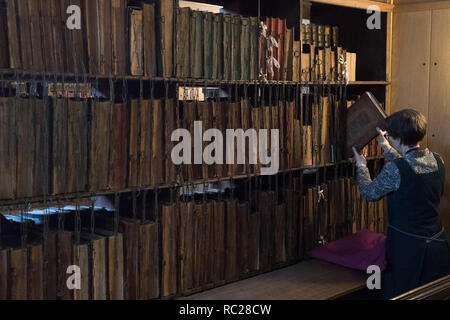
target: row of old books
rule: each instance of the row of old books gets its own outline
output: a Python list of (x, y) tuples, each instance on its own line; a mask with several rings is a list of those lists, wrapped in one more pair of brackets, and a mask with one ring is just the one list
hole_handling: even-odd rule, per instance
[(259, 23), (257, 17), (246, 17), (227, 14), (214, 14), (207, 12), (192, 10), (188, 7), (178, 8), (175, 44), (175, 75), (180, 78), (198, 78), (220, 80), (259, 80), (258, 57)]
[[(146, 64), (145, 74), (149, 76), (171, 76), (173, 68), (173, 55), (172, 44), (173, 40), (174, 0), (151, 0), (137, 7), (128, 6), (128, 0), (37, 0), (33, 1), (23, 0), (0, 0), (0, 38), (2, 45), (0, 52), (0, 68), (10, 68), (34, 72), (69, 73), (108, 76), (117, 75), (122, 76), (130, 73), (134, 67), (135, 57), (130, 55), (130, 50), (139, 45), (145, 50)], [(129, 27), (129, 22), (136, 20), (136, 11), (140, 13), (140, 31)], [(133, 40), (131, 48), (128, 38)], [(140, 39), (135, 38), (139, 34)]]
[(302, 29), (301, 76), (301, 81), (328, 82), (332, 82), (337, 81), (341, 82), (346, 81), (356, 81), (356, 53), (347, 52), (339, 43), (339, 27), (335, 26), (328, 26), (313, 24), (303, 24)]
[[(183, 202), (164, 206), (162, 210), (162, 233), (163, 249), (162, 287), (163, 297), (194, 293), (247, 277), (259, 273), (269, 271), (278, 266), (298, 261), (312, 249), (327, 241), (335, 240), (362, 229), (384, 232), (386, 220), (386, 200), (372, 203), (368, 202), (360, 196), (356, 186), (348, 177), (322, 183), (320, 187), (309, 187), (304, 195), (294, 188), (281, 189), (278, 193), (271, 191), (259, 191), (255, 196), (259, 204), (258, 210), (250, 210), (250, 202), (234, 200), (198, 202)], [(321, 193), (327, 197), (321, 199)]]
[[(265, 154), (275, 160), (274, 155), (278, 153), (279, 170), (321, 165), (342, 160), (345, 139), (343, 132), (345, 104), (334, 94), (326, 96), (302, 96), (304, 111), (298, 101), (281, 100), (266, 106), (254, 107), (248, 98), (237, 101), (181, 101), (178, 106), (174, 99), (133, 99), (120, 103), (98, 100), (53, 98), (44, 100), (33, 97), (27, 98), (14, 97), (0, 98), (0, 119), (3, 124), (0, 128), (0, 173), (8, 182), (0, 186), (0, 199), (25, 198), (44, 195), (115, 190), (137, 187), (145, 187), (221, 177), (230, 177), (253, 173), (258, 174), (269, 165), (261, 161), (262, 148), (266, 148)], [(216, 154), (216, 162), (208, 164), (203, 155), (210, 143), (203, 141), (203, 135), (196, 138), (194, 123), (201, 120), (203, 132), (213, 128), (218, 129), (223, 137), (223, 142), (212, 154), (222, 150), (222, 156)], [(186, 129), (190, 134), (191, 155), (189, 164), (174, 165), (172, 150), (178, 144), (171, 140), (175, 129)], [(226, 129), (243, 130), (255, 129), (255, 139), (226, 139)], [(202, 164), (195, 164), (194, 151), (196, 140), (201, 138)], [(279, 139), (272, 144), (272, 129), (278, 129)], [(256, 163), (251, 165), (250, 151), (255, 155)], [(267, 129), (265, 144), (260, 129)], [(240, 161), (239, 153), (245, 155)], [(227, 161), (230, 155), (232, 161)]]
[[(59, 231), (55, 226), (57, 216), (50, 217), (50, 230), (43, 238), (43, 225), (29, 227), (28, 245), (22, 249), (4, 242), (0, 254), (0, 299), (78, 299), (82, 300), (125, 299), (153, 299), (187, 295), (270, 270), (279, 266), (297, 262), (307, 255), (309, 251), (326, 242), (332, 241), (363, 229), (384, 233), (386, 227), (387, 199), (369, 203), (360, 195), (354, 178), (337, 178), (312, 186), (302, 186), (303, 179), (295, 176), (292, 181), (274, 190), (255, 190), (249, 200), (241, 195), (237, 198), (210, 196), (200, 198), (185, 197), (169, 202), (159, 200), (157, 205), (138, 206), (135, 217), (131, 218), (131, 212), (121, 212), (118, 234), (104, 230), (112, 230), (115, 217), (104, 212), (96, 212), (95, 233), (82, 229), (80, 242), (75, 241), (73, 226), (73, 211), (65, 214), (66, 227)], [(72, 265), (80, 266), (81, 273), (81, 289), (71, 290), (65, 285), (69, 276), (66, 269)], [(90, 218), (90, 210), (82, 209), (80, 214), (83, 227)], [(144, 209), (146, 217), (161, 216), (154, 222), (142, 219)], [(8, 232), (7, 228), (2, 227), (2, 235)]]
[[(27, 228), (27, 242), (24, 246), (20, 245), (19, 233), (17, 230), (4, 241), (0, 247), (0, 300), (124, 300), (124, 243), (122, 234), (98, 229), (94, 233), (86, 232), (80, 232), (80, 241), (76, 240), (74, 228), (53, 228), (44, 235), (42, 224), (29, 224)], [(55, 221), (57, 215), (69, 215), (71, 211), (60, 212), (55, 208), (50, 208), (54, 213), (53, 217)], [(2, 241), (9, 231), (2, 222)], [(28, 223), (26, 219), (21, 223)]]

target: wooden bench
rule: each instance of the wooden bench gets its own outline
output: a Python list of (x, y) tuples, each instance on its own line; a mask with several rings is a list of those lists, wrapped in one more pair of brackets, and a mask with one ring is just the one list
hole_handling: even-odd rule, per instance
[(364, 288), (366, 286), (367, 274), (361, 271), (354, 270), (330, 263), (318, 260), (307, 260), (291, 266), (278, 270), (260, 275), (182, 298), (190, 300), (322, 300), (335, 299)]

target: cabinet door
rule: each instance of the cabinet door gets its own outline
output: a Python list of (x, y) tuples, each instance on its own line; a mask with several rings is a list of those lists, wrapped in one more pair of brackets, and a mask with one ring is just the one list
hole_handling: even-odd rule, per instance
[[(394, 14), (393, 37), (392, 78), (392, 102), (391, 111), (394, 112), (407, 108), (412, 108), (428, 116), (429, 89), (430, 41), (431, 43), (431, 11), (423, 11), (421, 12), (400, 12)], [(423, 146), (427, 146), (427, 136), (421, 144)]]
[(449, 137), (450, 119), (450, 32), (450, 8), (443, 10), (433, 10), (432, 15), (431, 66), (430, 83), (429, 116), (429, 130), (428, 134), (429, 138), (429, 146), (430, 150), (439, 153), (443, 158), (447, 166), (446, 175), (445, 194), (442, 200), (440, 209), (442, 219), (447, 230), (450, 231), (450, 141)]

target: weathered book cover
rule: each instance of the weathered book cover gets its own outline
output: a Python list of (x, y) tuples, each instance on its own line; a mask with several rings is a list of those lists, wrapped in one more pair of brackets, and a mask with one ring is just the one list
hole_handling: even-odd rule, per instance
[(260, 215), (261, 234), (260, 243), (260, 271), (266, 271), (270, 270), (273, 260), (273, 248), (274, 244), (273, 231), (274, 222), (272, 218), (272, 214), (275, 210), (274, 203), (274, 192), (263, 192), (259, 194)]
[(14, 102), (15, 98), (0, 98), (0, 118), (2, 121), (0, 128), (0, 176), (3, 177), (5, 182), (0, 185), (0, 199), (9, 199), (14, 198), (16, 187), (16, 168), (17, 164), (16, 157), (16, 140), (15, 136), (16, 128), (15, 122), (16, 110)]
[(249, 272), (254, 272), (259, 270), (260, 240), (260, 215), (258, 212), (254, 212), (250, 214), (249, 213), (248, 226), (248, 266)]
[(284, 47), (286, 27), (286, 20), (280, 19), (278, 19), (277, 34), (278, 42), (277, 55), (278, 59), (277, 59), (280, 66), (278, 70), (278, 80), (286, 80), (283, 76), (283, 70), (285, 55), (284, 51)]
[(8, 276), (9, 272), (8, 267), (8, 252), (10, 252), (6, 249), (1, 248), (0, 251), (0, 300), (7, 300), (8, 298)]
[(10, 281), (9, 283), (10, 297), (11, 300), (27, 300), (28, 296), (28, 275), (27, 271), (28, 267), (27, 250), (26, 248), (24, 249), (12, 249), (10, 252), (10, 263), (9, 267)]
[(111, 144), (112, 150), (112, 163), (109, 174), (109, 184), (111, 188), (115, 190), (122, 189), (127, 187), (128, 165), (129, 135), (130, 131), (129, 110), (126, 104), (122, 103), (115, 103), (113, 107), (113, 117), (112, 140)]
[(249, 239), (248, 234), (248, 220), (249, 216), (248, 209), (249, 204), (247, 202), (237, 203), (237, 248), (238, 266), (239, 274), (243, 275), (249, 272), (249, 264), (248, 257), (249, 259), (248, 242)]
[(44, 264), (43, 256), (43, 248), (41, 244), (28, 245), (28, 255), (27, 278), (27, 300), (43, 300), (44, 295), (43, 280), (43, 262)]
[(35, 117), (34, 112), (35, 104), (33, 99), (16, 99), (16, 106), (17, 150), (17, 197), (22, 198), (31, 197), (33, 194), (33, 179), (34, 157), (29, 155), (35, 155), (34, 126)]
[(112, 40), (112, 36), (111, 7), (111, 0), (99, 0), (99, 18), (100, 50), (100, 74), (110, 76), (113, 72), (112, 68), (113, 64), (112, 58), (112, 50), (113, 48), (111, 38)]
[(180, 245), (179, 249), (180, 259), (180, 267), (179, 269), (181, 282), (180, 285), (180, 289), (182, 293), (186, 293), (193, 288), (193, 277), (194, 257), (193, 253), (194, 249), (194, 238), (193, 231), (194, 227), (193, 222), (194, 208), (194, 204), (191, 202), (181, 202), (180, 205)]
[(213, 14), (209, 12), (203, 12), (203, 39), (204, 43), (203, 48), (204, 51), (203, 56), (203, 79), (212, 79), (213, 63)]
[(73, 291), (68, 289), (67, 284), (67, 268), (73, 264), (73, 234), (69, 232), (62, 231), (57, 233), (56, 244), (56, 263), (57, 297), (58, 300), (73, 300)]
[(73, 249), (73, 259), (74, 265), (76, 265), (80, 268), (81, 276), (81, 281), (80, 285), (81, 285), (80, 289), (74, 289), (73, 293), (74, 297), (74, 300), (80, 300), (84, 301), (89, 300), (90, 296), (90, 289), (89, 282), (91, 277), (92, 277), (91, 273), (89, 269), (89, 245), (90, 244), (86, 243), (74, 244)]
[(301, 42), (299, 41), (294, 41), (293, 48), (293, 72), (292, 70), (293, 77), (293, 81), (297, 82), (302, 80), (301, 75), (301, 60), (300, 62), (301, 56)]
[(259, 77), (259, 39), (260, 37), (259, 22), (257, 17), (250, 17), (250, 48), (249, 53), (250, 57), (249, 74), (249, 80), (257, 80)]
[(214, 265), (213, 263), (215, 259), (214, 255), (215, 253), (214, 243), (213, 214), (213, 210), (214, 206), (212, 201), (207, 201), (204, 203), (205, 217), (205, 250), (204, 260), (205, 268), (205, 282), (206, 288), (214, 286), (213, 275), (214, 277)]
[(90, 166), (89, 181), (91, 191), (102, 191), (108, 189), (109, 150), (110, 144), (110, 124), (111, 112), (112, 110), (110, 101), (103, 101), (101, 102), (95, 101), (90, 102), (91, 109), (90, 144)]
[(162, 210), (162, 253), (162, 260), (163, 264), (162, 271), (162, 297), (168, 297), (177, 293), (177, 259), (178, 255), (177, 252), (178, 232), (179, 210), (179, 204), (171, 204), (169, 205), (163, 205)]
[(156, 27), (155, 12), (155, 8), (154, 4), (143, 3), (143, 19), (142, 23), (143, 35), (144, 74), (145, 76), (150, 77), (154, 77), (157, 75), (156, 50)]
[(31, 46), (32, 43), (29, 16), (28, 0), (17, 0), (17, 14), (19, 22), (20, 37), (14, 39), (20, 43), (22, 67), (24, 70), (33, 71), (33, 52)]
[(88, 151), (88, 131), (87, 118), (88, 102), (85, 100), (80, 101), (70, 100), (68, 102), (68, 165), (66, 169), (66, 173), (68, 178), (67, 192), (80, 192), (86, 190), (88, 173), (87, 171)]
[(139, 283), (140, 287), (139, 292), (139, 299), (146, 300), (154, 299), (159, 297), (159, 248), (158, 225), (155, 223), (147, 223), (139, 225)]
[(129, 32), (129, 38), (130, 42), (129, 47), (130, 57), (129, 55), (130, 63), (130, 71), (131, 75), (143, 75), (144, 52), (143, 47), (143, 31), (142, 27), (143, 21), (142, 22), (143, 16), (142, 12), (139, 8), (129, 7), (129, 25), (130, 23)]
[(139, 223), (134, 220), (122, 218), (120, 221), (120, 231), (123, 235), (124, 263), (124, 298), (127, 300), (137, 300), (139, 296), (139, 286), (138, 259)]
[(139, 142), (138, 138), (140, 134), (140, 123), (141, 119), (139, 117), (140, 111), (140, 107), (139, 100), (135, 99), (129, 100), (130, 116), (129, 146), (128, 157), (129, 161), (128, 170), (128, 187), (138, 187), (138, 176), (139, 168), (138, 170), (139, 162)]
[(34, 134), (36, 151), (34, 155), (33, 193), (34, 196), (49, 195), (49, 168), (50, 130), (50, 109), (47, 100), (34, 99), (35, 107), (35, 130)]
[(231, 80), (241, 80), (241, 67), (242, 69), (241, 62), (241, 18), (238, 16), (232, 16), (231, 19)]
[[(128, 42), (127, 9), (127, 0), (112, 0), (111, 3), (112, 41), (112, 66), (114, 75), (126, 75), (127, 71), (127, 46)], [(144, 3), (144, 13), (145, 11), (145, 5)]]
[[(95, 75), (100, 74), (101, 70), (100, 66), (101, 58), (100, 28), (99, 11), (99, 0), (85, 0), (85, 7), (87, 44), (88, 57), (89, 73)], [(52, 0), (55, 1), (60, 1), (58, 0)]]
[(213, 17), (213, 46), (212, 69), (212, 78), (216, 80), (221, 80), (223, 76), (223, 56), (224, 52), (223, 43), (223, 26), (224, 28), (223, 19), (224, 18), (223, 14), (215, 14)]
[(171, 77), (173, 72), (173, 38), (174, 8), (174, 0), (153, 0), (150, 2), (155, 4), (156, 32), (156, 41), (157, 63), (158, 76), (167, 77)]
[(347, 129), (346, 133), (347, 137), (346, 154), (350, 158), (353, 154), (352, 147), (354, 146), (359, 151), (378, 135), (376, 127), (384, 128), (387, 115), (383, 108), (371, 92), (365, 92), (357, 102), (348, 109), (347, 114)]
[(4, 44), (0, 47), (0, 68), (9, 68), (9, 48), (7, 22), (7, 8), (5, 0), (1, 0), (0, 3), (0, 43)]
[(250, 78), (250, 35), (251, 37), (250, 28), (250, 19), (245, 17), (241, 17), (241, 22), (240, 20), (241, 25), (240, 38), (241, 36), (240, 43), (241, 48), (240, 53), (240, 60), (241, 72), (239, 80), (249, 80)]
[(213, 263), (214, 267), (213, 280), (215, 283), (219, 283), (225, 279), (225, 236), (226, 238), (225, 230), (225, 217), (226, 207), (224, 201), (215, 201), (213, 205), (213, 211), (214, 209), (213, 218), (213, 237), (215, 252)]
[[(20, 35), (19, 32), (19, 23), (17, 13), (17, 0), (6, 0), (6, 10), (7, 32), (8, 39), (19, 39)], [(22, 68), (20, 46), (20, 41), (8, 41), (8, 46), (4, 48), (9, 48), (9, 68)]]
[[(190, 20), (191, 10), (188, 6), (183, 8), (178, 8), (176, 27), (175, 54), (175, 70), (177, 78), (186, 78), (190, 77), (190, 47), (191, 43), (190, 38), (191, 31), (190, 30)], [(213, 56), (213, 59), (218, 58)]]
[(153, 117), (152, 120), (153, 121), (152, 128), (152, 147), (151, 170), (151, 185), (155, 186), (164, 183), (165, 179), (165, 164), (164, 149), (165, 145), (164, 138), (164, 100), (152, 100)]
[(197, 290), (201, 289), (205, 283), (205, 255), (206, 257), (205, 250), (205, 207), (203, 203), (195, 203), (194, 216), (194, 227), (193, 231), (194, 237), (194, 288)]
[(41, 26), (39, 6), (39, 1), (27, 1), (29, 11), (28, 22), (30, 29), (30, 33), (31, 43), (28, 44), (28, 48), (32, 49), (32, 58), (33, 58), (31, 71), (42, 72), (44, 69), (43, 56), (43, 36), (41, 30)]
[(293, 64), (293, 57), (294, 35), (294, 29), (292, 28), (286, 28), (286, 29), (284, 37), (284, 49), (283, 70), (283, 76), (282, 80), (288, 81), (292, 81)]
[(231, 19), (232, 21), (232, 16), (226, 13), (223, 17), (223, 74), (223, 80), (231, 80), (232, 72), (232, 65), (231, 61), (232, 53), (232, 26)]
[(204, 55), (203, 46), (203, 19), (201, 11), (192, 11), (190, 21), (190, 58), (191, 78), (202, 78), (203, 74), (203, 53)]
[[(164, 150), (165, 174), (165, 183), (172, 183), (176, 182), (177, 178), (177, 166), (173, 163), (171, 155), (172, 148), (174, 147), (174, 143), (171, 140), (171, 136), (174, 131), (179, 128), (177, 111), (176, 104), (175, 100), (171, 99), (165, 99), (164, 117), (164, 121), (165, 125), (164, 128), (165, 132), (164, 137), (165, 137)], [(207, 128), (210, 126), (204, 122), (204, 126), (208, 125)], [(209, 104), (207, 110), (210, 108)]]
[(151, 178), (153, 165), (152, 160), (152, 132), (154, 123), (153, 122), (153, 111), (152, 104), (151, 100), (142, 100), (140, 107), (140, 115), (138, 121), (138, 126), (140, 123), (140, 134), (138, 138), (139, 142), (139, 151), (138, 155), (139, 157), (138, 166), (137, 181), (138, 186), (148, 186), (152, 184)]
[(225, 280), (230, 281), (237, 280), (239, 276), (238, 264), (237, 247), (237, 200), (226, 201), (226, 225), (225, 250), (226, 254), (225, 261)]
[(286, 224), (287, 226), (286, 217), (286, 203), (276, 204), (275, 220), (275, 224), (274, 228), (275, 232), (275, 242), (274, 251), (275, 255), (274, 259), (276, 264), (286, 262)]

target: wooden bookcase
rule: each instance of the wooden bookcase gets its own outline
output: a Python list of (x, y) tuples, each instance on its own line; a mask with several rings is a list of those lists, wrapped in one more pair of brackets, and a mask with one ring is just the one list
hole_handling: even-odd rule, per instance
[[(201, 0), (200, 2), (222, 5), (227, 10), (244, 15), (261, 17), (270, 16), (286, 19), (287, 25), (295, 28), (295, 39), (300, 40), (301, 29), (305, 6), (310, 7), (310, 18), (313, 23), (340, 25), (343, 44), (360, 55), (360, 64), (357, 69), (357, 80), (346, 85), (342, 83), (304, 83), (289, 81), (220, 81), (200, 79), (181, 79), (174, 77), (116, 76), (102, 76), (94, 74), (56, 74), (37, 72), (26, 72), (19, 70), (0, 70), (0, 80), (26, 84), (22, 88), (25, 93), (29, 90), (47, 90), (46, 86), (55, 83), (66, 83), (89, 84), (108, 98), (124, 96), (137, 99), (151, 96), (157, 98), (172, 97), (177, 101), (179, 87), (186, 86), (209, 87), (226, 87), (235, 92), (236, 96), (242, 95), (243, 88), (249, 88), (255, 92), (261, 86), (270, 86), (270, 88), (290, 87), (297, 90), (303, 87), (337, 90), (341, 89), (350, 94), (358, 95), (367, 90), (373, 91), (377, 98), (386, 105), (386, 110), (390, 111), (390, 65), (392, 4), (374, 1), (324, 0), (312, 0), (308, 5), (305, 0), (291, 1), (287, 0), (273, 1), (269, 0), (231, 1)], [(221, 178), (194, 180), (185, 184), (175, 183), (146, 187), (133, 187), (116, 190), (104, 190), (93, 192), (81, 192), (29, 198), (25, 199), (21, 198), (0, 201), (1, 206), (21, 206), (25, 203), (46, 203), (67, 202), (104, 195), (115, 201), (121, 215), (134, 218), (134, 221), (120, 220), (120, 231), (124, 233), (124, 245), (126, 254), (122, 259), (127, 260), (127, 255), (136, 244), (140, 216), (136, 216), (136, 199), (138, 192), (142, 198), (149, 190), (149, 196), (154, 197), (154, 202), (150, 202), (155, 208), (154, 216), (141, 219), (145, 222), (152, 221), (152, 233), (147, 240), (158, 240), (152, 259), (158, 260), (159, 271), (156, 285), (159, 296), (172, 297), (181, 293), (176, 288), (160, 288), (164, 282), (162, 252), (168, 250), (176, 268), (181, 258), (174, 254), (173, 241), (167, 249), (165, 239), (179, 236), (163, 228), (163, 224), (173, 226), (171, 219), (172, 209), (168, 206), (159, 207), (159, 200), (173, 204), (174, 193), (179, 187), (229, 181), (236, 184), (236, 188), (225, 194), (233, 201), (244, 195), (253, 197), (251, 190), (253, 182), (257, 181), (262, 185), (258, 191), (268, 190), (269, 195), (277, 200), (276, 206), (270, 207), (274, 211), (285, 210), (284, 204), (278, 202), (278, 186), (281, 179), (295, 177), (295, 187), (303, 192), (306, 187), (325, 182), (329, 178), (342, 177), (342, 185), (349, 184), (345, 188), (335, 184), (334, 201), (338, 202), (346, 196), (344, 191), (350, 188), (350, 181), (355, 169), (350, 160), (281, 170), (278, 175), (266, 177), (254, 173), (238, 175)], [(382, 30), (371, 32), (363, 30), (356, 34), (351, 33), (365, 22), (365, 7), (377, 3), (382, 11)], [(233, 275), (221, 284), (215, 283), (214, 286), (280, 268), (299, 261), (300, 254), (279, 264), (271, 262), (269, 266), (237, 277)], [(333, 239), (358, 229), (355, 223), (349, 227), (349, 219), (339, 212), (342, 226), (340, 231), (332, 236)], [(320, 188), (311, 187), (307, 192), (311, 199), (320, 192)], [(381, 159), (376, 156), (370, 164), (370, 168), (379, 167)], [(261, 206), (270, 219), (276, 215), (266, 207)], [(381, 220), (370, 220), (383, 233)], [(314, 216), (311, 208), (309, 218), (311, 235)], [(170, 270), (170, 285), (174, 283), (172, 270)], [(370, 47), (361, 46), (365, 39)], [(101, 222), (111, 227), (112, 221)], [(383, 211), (377, 204), (377, 214)], [(256, 202), (261, 199), (251, 199), (249, 203)], [(371, 57), (374, 51), (376, 55), (376, 61)], [(273, 229), (272, 224), (267, 224), (266, 228)], [(369, 207), (364, 204), (367, 216)], [(199, 289), (207, 289), (212, 286), (207, 286)], [(10, 91), (17, 93), (15, 87)], [(117, 229), (116, 220), (113, 229)], [(144, 234), (149, 230), (141, 230)], [(203, 210), (196, 208), (196, 212)]]

